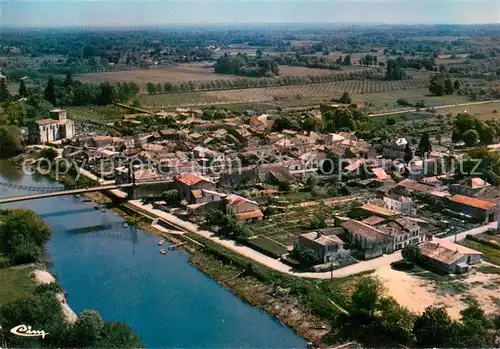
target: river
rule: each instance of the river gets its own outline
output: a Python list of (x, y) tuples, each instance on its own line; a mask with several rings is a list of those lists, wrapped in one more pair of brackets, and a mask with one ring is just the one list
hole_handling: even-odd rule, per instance
[[(50, 269), (68, 294), (68, 304), (77, 312), (87, 309), (97, 309), (105, 320), (125, 322), (133, 327), (148, 348), (237, 348), (305, 348), (306, 342), (266, 313), (250, 306), (189, 264), (187, 254), (184, 250), (169, 251), (166, 256), (159, 254), (158, 239), (134, 227), (124, 227), (122, 218), (114, 213), (95, 210), (93, 204), (71, 196), (66, 196), (15, 203), (1, 206), (31, 209), (39, 213), (52, 229), (53, 235), (47, 246), (50, 262)], [(52, 187), (62, 185), (44, 177), (25, 174), (5, 161), (0, 161), (0, 182), (31, 186)], [(28, 193), (17, 189), (0, 186), (0, 198)]]

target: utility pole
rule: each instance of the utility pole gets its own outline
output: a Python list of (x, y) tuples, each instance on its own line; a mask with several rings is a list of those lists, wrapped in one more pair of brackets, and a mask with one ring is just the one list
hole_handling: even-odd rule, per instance
[(330, 265), (331, 279), (332, 281), (333, 279), (333, 260), (329, 261), (331, 262)]

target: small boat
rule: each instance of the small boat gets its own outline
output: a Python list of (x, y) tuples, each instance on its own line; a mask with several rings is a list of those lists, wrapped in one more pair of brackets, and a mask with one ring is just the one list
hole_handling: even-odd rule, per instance
[(124, 222), (123, 225), (124, 228), (127, 228), (129, 226), (127, 222)]
[(160, 252), (162, 255), (166, 255), (167, 253), (167, 251), (163, 249), (161, 249)]
[(165, 241), (162, 239), (158, 241), (158, 245), (160, 246), (164, 244)]
[(102, 212), (106, 212), (106, 210), (104, 207), (102, 208), (101, 209)]
[(87, 199), (83, 199), (82, 202), (90, 202), (93, 200)]
[(94, 206), (94, 209), (97, 210), (100, 208), (98, 206)]
[(76, 193), (75, 198), (79, 198), (80, 196), (80, 194), (77, 194)]

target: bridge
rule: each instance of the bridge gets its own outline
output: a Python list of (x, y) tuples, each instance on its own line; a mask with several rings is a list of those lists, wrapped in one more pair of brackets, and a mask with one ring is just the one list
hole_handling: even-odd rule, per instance
[(169, 184), (172, 183), (172, 180), (164, 180), (137, 181), (134, 183), (114, 184), (83, 188), (64, 190), (62, 188), (46, 187), (38, 187), (12, 184), (10, 183), (0, 182), (0, 186), (8, 187), (26, 191), (39, 192), (35, 194), (11, 197), (4, 198), (0, 198), (0, 205), (15, 202), (39, 199), (62, 196), (69, 195), (74, 195), (95, 192), (122, 189), (129, 191), (132, 189), (132, 193), (131, 197), (138, 196), (146, 196), (144, 192), (142, 195), (133, 195), (136, 190), (140, 187), (146, 187)]

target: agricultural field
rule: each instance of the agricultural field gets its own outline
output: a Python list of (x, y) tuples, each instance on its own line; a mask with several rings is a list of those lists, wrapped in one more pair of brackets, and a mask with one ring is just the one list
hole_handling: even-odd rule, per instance
[(313, 68), (294, 66), (280, 65), (279, 70), (280, 76), (295, 76), (316, 75), (320, 75), (337, 74), (361, 71), (373, 69), (368, 67), (356, 67), (350, 66), (346, 67), (342, 67), (342, 70), (333, 70)]
[(476, 104), (469, 104), (466, 106), (455, 106), (447, 108), (443, 108), (438, 110), (439, 113), (444, 114), (450, 113), (455, 114), (466, 111), (470, 114), (474, 116), (484, 120), (495, 119), (500, 119), (500, 101), (495, 101), (495, 102)]
[[(426, 107), (433, 107), (445, 105), (452, 105), (469, 102), (468, 96), (455, 95), (433, 96), (429, 94), (429, 90), (425, 87), (421, 87), (421, 88), (401, 90), (395, 89), (378, 93), (354, 94), (352, 97), (354, 103), (374, 104), (366, 109), (368, 112), (379, 113), (390, 112), (395, 110), (414, 109), (414, 107), (407, 107), (401, 106), (396, 103), (399, 98), (403, 98), (413, 104), (419, 101), (424, 101)], [(447, 113), (443, 110), (438, 110), (439, 113)], [(426, 86), (426, 82), (422, 85)]]
[(238, 76), (230, 75), (214, 74), (212, 66), (208, 63), (194, 63), (192, 64), (184, 64), (146, 69), (141, 69), (128, 71), (106, 72), (99, 72), (76, 75), (75, 78), (83, 82), (98, 84), (104, 82), (134, 82), (140, 85), (144, 85), (148, 82), (157, 83), (163, 83), (168, 82), (173, 83), (189, 81), (196, 81), (219, 80), (219, 79), (230, 80), (238, 79)]
[[(300, 204), (288, 206), (286, 212), (274, 215), (268, 219), (263, 221), (253, 222), (249, 226), (254, 236), (260, 237), (259, 243), (262, 248), (269, 247), (272, 252), (279, 252), (286, 248), (291, 249), (298, 235), (311, 230), (310, 224), (313, 219), (321, 218), (325, 220), (333, 219), (335, 215), (349, 210), (352, 205), (356, 204), (356, 200), (348, 203), (326, 205), (326, 204), (314, 202), (314, 205), (306, 206)], [(266, 241), (271, 239), (272, 242)]]
[[(354, 95), (382, 92), (393, 91), (398, 91), (398, 95), (402, 90), (421, 89), (428, 84), (426, 79), (411, 79), (413, 80), (397, 81), (353, 80), (302, 85), (295, 85), (276, 87), (218, 91), (183, 93), (152, 95), (145, 95), (138, 97), (142, 107), (154, 109), (176, 106), (185, 106), (208, 105), (213, 104), (218, 105), (257, 102), (273, 102), (287, 100), (298, 100), (298, 105), (308, 105), (330, 100), (335, 97), (339, 97), (345, 90)], [(395, 99), (391, 97), (391, 103), (395, 103)]]
[(129, 110), (115, 105), (109, 105), (107, 106), (66, 107), (67, 111), (69, 117), (74, 120), (81, 123), (86, 123), (103, 124), (113, 122), (121, 119), (124, 114), (128, 114), (133, 113)]

